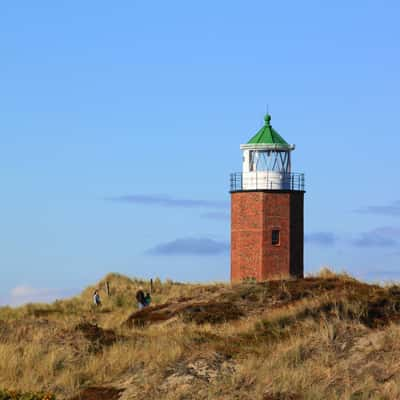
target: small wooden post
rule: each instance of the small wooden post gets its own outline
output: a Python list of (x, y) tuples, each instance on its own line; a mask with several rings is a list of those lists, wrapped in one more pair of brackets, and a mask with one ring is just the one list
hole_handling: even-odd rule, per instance
[(107, 280), (105, 283), (105, 290), (108, 297), (110, 296), (110, 292), (109, 283)]
[(150, 294), (154, 293), (153, 292), (153, 279), (150, 279)]

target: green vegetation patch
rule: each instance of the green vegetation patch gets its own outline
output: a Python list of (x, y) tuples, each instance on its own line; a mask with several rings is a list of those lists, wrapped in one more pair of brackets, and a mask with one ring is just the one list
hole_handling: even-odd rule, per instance
[(15, 391), (3, 390), (0, 389), (0, 400), (56, 400), (55, 396), (51, 393), (47, 393), (41, 392), (42, 393), (26, 392), (24, 393)]

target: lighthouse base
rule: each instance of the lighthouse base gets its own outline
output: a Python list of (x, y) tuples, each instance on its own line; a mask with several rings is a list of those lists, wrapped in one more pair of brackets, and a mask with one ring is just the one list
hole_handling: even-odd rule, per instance
[(261, 281), (277, 279), (302, 278), (304, 274), (303, 254), (304, 242), (304, 191), (284, 190), (259, 190), (255, 191), (241, 191), (231, 192), (231, 281), (236, 282), (251, 279)]

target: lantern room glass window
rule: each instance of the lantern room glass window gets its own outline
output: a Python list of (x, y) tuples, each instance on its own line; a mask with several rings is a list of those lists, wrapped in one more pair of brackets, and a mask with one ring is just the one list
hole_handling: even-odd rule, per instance
[(265, 151), (253, 150), (249, 152), (250, 171), (271, 171), (290, 172), (290, 151)]
[(271, 244), (274, 246), (276, 246), (280, 244), (280, 230), (278, 229), (274, 229), (273, 231), (272, 229), (271, 240)]

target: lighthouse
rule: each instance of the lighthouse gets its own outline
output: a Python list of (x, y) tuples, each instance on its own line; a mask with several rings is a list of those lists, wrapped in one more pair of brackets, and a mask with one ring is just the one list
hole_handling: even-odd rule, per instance
[(267, 113), (264, 125), (247, 143), (240, 146), (243, 154), (241, 172), (231, 174), (230, 182), (231, 204), (231, 282), (237, 282), (249, 279), (260, 281), (276, 279), (303, 278), (304, 272), (303, 259), (304, 237), (304, 174), (292, 172), (291, 153), (296, 147), (287, 143), (271, 125), (271, 116)]

